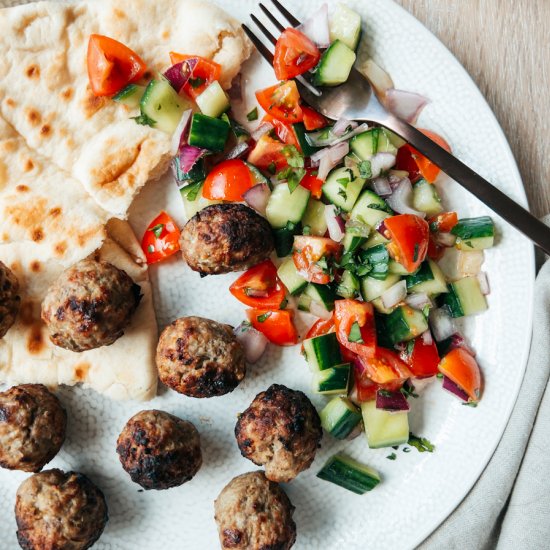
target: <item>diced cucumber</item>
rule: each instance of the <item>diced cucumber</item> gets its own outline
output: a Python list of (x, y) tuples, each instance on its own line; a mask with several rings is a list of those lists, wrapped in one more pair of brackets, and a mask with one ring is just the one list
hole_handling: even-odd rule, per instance
[(441, 200), (437, 192), (436, 187), (428, 182), (424, 178), (414, 184), (413, 189), (413, 196), (412, 200), (413, 208), (422, 212), (424, 212), (429, 216), (433, 216), (443, 211), (443, 208), (441, 204)]
[(410, 274), (401, 263), (398, 262), (393, 259), (390, 259), (389, 263), (388, 268), (389, 273), (395, 274), (403, 276), (409, 276)]
[(384, 129), (385, 132), (389, 140), (396, 149), (397, 150), (408, 142), (399, 136), (391, 131), (387, 129)]
[(343, 244), (345, 252), (354, 252), (365, 244), (370, 234), (371, 230), (370, 226), (358, 220), (350, 220), (346, 225), (346, 229)]
[(316, 236), (324, 236), (327, 230), (327, 222), (324, 214), (325, 206), (320, 200), (310, 198), (304, 215), (302, 219), (302, 224), (304, 228), (309, 226), (309, 234)]
[(310, 310), (311, 303), (312, 301), (310, 297), (304, 293), (303, 293), (299, 295), (297, 304), (298, 310), (306, 312), (309, 312)]
[(266, 217), (272, 227), (277, 228), (284, 228), (289, 221), (295, 224), (300, 222), (307, 208), (310, 192), (302, 186), (298, 186), (291, 194), (287, 184), (278, 184), (273, 190), (268, 201), (266, 209)]
[(325, 182), (322, 188), (324, 196), (331, 202), (348, 213), (353, 207), (363, 187), (365, 180), (355, 176), (352, 170), (348, 168), (343, 167), (334, 169), (329, 173)]
[(386, 244), (390, 241), (385, 238), (382, 234), (377, 231), (372, 231), (371, 235), (366, 242), (362, 247), (363, 249), (367, 250), (376, 246), (380, 244)]
[(229, 135), (230, 127), (229, 123), (221, 119), (215, 118), (199, 113), (195, 113), (192, 118), (188, 141), (189, 145), (195, 146), (217, 152), (223, 151)]
[(452, 317), (459, 317), (477, 314), (484, 311), (488, 308), (486, 299), (481, 290), (478, 277), (466, 277), (449, 284), (449, 293), (445, 295), (442, 302), (448, 309)]
[(358, 254), (363, 262), (367, 262), (372, 267), (369, 273), (368, 276), (375, 279), (386, 280), (389, 270), (389, 254), (385, 245), (381, 244), (362, 251)]
[(184, 111), (190, 107), (190, 103), (176, 92), (167, 80), (158, 80), (152, 79), (146, 88), (140, 100), (140, 108), (142, 115), (145, 115), (154, 122), (153, 127), (168, 133), (173, 133), (177, 127)]
[(301, 224), (288, 221), (284, 227), (275, 229), (273, 232), (275, 244), (275, 249), (276, 253), (279, 258), (288, 256), (291, 252), (293, 247), (295, 235), (300, 234), (302, 228)]
[(350, 380), (351, 367), (349, 363), (346, 363), (316, 372), (313, 376), (313, 390), (315, 393), (327, 395), (342, 394), (347, 394)]
[(433, 260), (424, 261), (417, 272), (413, 274), (409, 274), (406, 279), (407, 283), (407, 289), (414, 293), (424, 293), (430, 295), (435, 295), (448, 292), (448, 290), (444, 275), (438, 265)]
[(380, 297), (373, 300), (372, 303), (374, 307), (378, 312), (382, 314), (387, 315), (393, 312), (398, 306), (399, 305), (396, 305), (390, 308), (387, 308), (384, 304), (381, 297), (380, 299)]
[(253, 165), (249, 163), (245, 162), (251, 173), (254, 181), (257, 184), (264, 184), (271, 188), (271, 184), (269, 180), (264, 176), (260, 170)]
[(127, 106), (132, 109), (139, 107), (141, 99), (145, 91), (146, 87), (141, 85), (133, 84), (129, 84), (114, 96), (112, 99)]
[(492, 247), (494, 243), (494, 224), (492, 220), (489, 216), (481, 216), (483, 217), (461, 219), (452, 229), (451, 233), (457, 236), (456, 247), (462, 250), (480, 250)]
[(224, 91), (218, 81), (213, 81), (195, 100), (202, 113), (208, 116), (216, 118), (229, 109), (230, 105), (229, 99)]
[(340, 296), (347, 299), (353, 299), (357, 294), (359, 290), (360, 286), (359, 280), (354, 274), (347, 270), (345, 270), (342, 275), (341, 279), (337, 287), (336, 293)]
[(319, 86), (335, 86), (346, 82), (356, 59), (356, 53), (340, 40), (336, 39), (323, 54), (318, 64), (313, 71), (313, 84)]
[(356, 50), (361, 34), (361, 19), (360, 15), (343, 4), (338, 3), (336, 8), (329, 21), (330, 41), (340, 40), (352, 50)]
[(179, 187), (182, 187), (205, 180), (206, 174), (204, 165), (204, 161), (201, 157), (188, 172), (183, 172), (180, 162), (180, 158), (179, 155), (173, 158), (173, 169), (176, 181)]
[(196, 194), (190, 192), (190, 188), (198, 184), (192, 184), (180, 189), (180, 193), (182, 197), (185, 212), (188, 219), (192, 218), (196, 213), (208, 206), (221, 203), (223, 201), (206, 199), (202, 194), (202, 183)]
[(362, 160), (369, 160), (378, 151), (378, 140), (381, 132), (379, 128), (372, 128), (367, 131), (353, 137), (350, 141), (350, 149)]
[(362, 419), (360, 410), (346, 397), (333, 397), (319, 413), (323, 429), (329, 433), (334, 437), (338, 439), (344, 439), (352, 432)]
[(303, 345), (304, 350), (309, 367), (314, 372), (322, 371), (343, 363), (339, 344), (335, 333), (333, 332), (312, 338), (304, 340)]
[(385, 128), (380, 128), (380, 132), (378, 137), (378, 141), (377, 152), (382, 152), (389, 153), (394, 155), (397, 153), (397, 149), (390, 138), (389, 133)]
[(299, 294), (307, 285), (307, 280), (298, 273), (292, 257), (290, 257), (283, 261), (283, 262), (279, 267), (277, 271), (278, 276), (291, 295)]
[(375, 399), (361, 404), (362, 413), (368, 444), (370, 448), (378, 448), (396, 446), (407, 443), (409, 439), (409, 432), (408, 413), (404, 412), (396, 413), (392, 413), (381, 409), (377, 409)]
[(301, 149), (304, 156), (308, 157), (312, 155), (320, 149), (319, 147), (315, 147), (307, 140), (306, 135), (307, 132), (303, 123), (296, 123), (292, 125), (297, 139)]
[(380, 197), (370, 190), (365, 190), (360, 196), (350, 213), (350, 219), (359, 220), (375, 229), (384, 219), (390, 216), (389, 212), (390, 210), (386, 202)]
[(317, 303), (327, 311), (331, 311), (334, 309), (334, 305), (335, 295), (333, 290), (329, 286), (320, 284), (311, 283), (307, 285), (304, 293), (311, 298), (311, 300)]
[(317, 477), (335, 484), (357, 494), (362, 495), (376, 487), (380, 482), (380, 477), (377, 471), (367, 466), (340, 454), (337, 454), (330, 458), (317, 475)]
[(428, 324), (426, 319), (422, 312), (414, 309), (406, 305), (397, 308), (385, 318), (385, 328), (389, 338), (393, 344), (414, 339), (428, 329)]
[(389, 288), (398, 282), (401, 277), (396, 274), (388, 274), (385, 280), (380, 280), (368, 276), (363, 278), (361, 281), (361, 291), (364, 301), (372, 301), (378, 298)]

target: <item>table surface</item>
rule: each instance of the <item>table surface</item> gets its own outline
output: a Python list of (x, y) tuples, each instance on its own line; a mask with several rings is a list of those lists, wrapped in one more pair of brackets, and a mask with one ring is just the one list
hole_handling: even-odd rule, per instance
[(409, 11), (439, 38), (459, 60), (477, 84), (493, 110), (505, 133), (515, 156), (526, 188), (531, 210), (538, 217), (550, 213), (550, 0), (433, 0), (394, 0)]

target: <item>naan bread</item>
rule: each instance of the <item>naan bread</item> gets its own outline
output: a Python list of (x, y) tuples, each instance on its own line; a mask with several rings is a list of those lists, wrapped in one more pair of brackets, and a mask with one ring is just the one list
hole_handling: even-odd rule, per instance
[(158, 176), (165, 170), (170, 159), (170, 136), (156, 129), (138, 125), (128, 118), (137, 114), (107, 98), (96, 98), (89, 87), (86, 60), (88, 40), (91, 33), (104, 34), (125, 43), (145, 60), (151, 73), (169, 67), (169, 51), (201, 55), (214, 60), (222, 65), (221, 85), (228, 87), (252, 49), (238, 22), (216, 6), (197, 0), (96, 0), (71, 4), (39, 2), (0, 11), (0, 114), (30, 146), (81, 182), (101, 207), (119, 218), (125, 218), (129, 205), (145, 182)]
[(94, 259), (107, 261), (125, 271), (140, 286), (143, 297), (123, 336), (111, 345), (80, 353), (76, 353), (54, 346), (49, 340), (47, 330), (40, 317), (41, 303), (49, 287), (64, 269), (63, 265), (55, 259), (50, 259), (41, 247), (35, 244), (12, 244), (0, 246), (0, 259), (14, 271), (20, 283), (22, 300), (20, 314), (16, 323), (0, 341), (0, 383), (41, 383), (51, 386), (62, 384), (73, 385), (80, 382), (93, 389), (115, 399), (148, 400), (156, 395), (157, 375), (154, 358), (157, 341), (157, 329), (152, 300), (152, 294), (144, 256), (127, 222), (113, 220), (107, 227), (107, 237), (101, 248), (91, 255)]

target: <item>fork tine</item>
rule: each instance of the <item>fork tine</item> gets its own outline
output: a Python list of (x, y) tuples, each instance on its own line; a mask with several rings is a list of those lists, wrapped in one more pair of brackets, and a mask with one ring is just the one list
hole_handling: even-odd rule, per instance
[(275, 6), (291, 24), (291, 25), (295, 27), (299, 26), (302, 23), (290, 13), (278, 0), (271, 0), (272, 2)]
[(271, 34), (258, 18), (253, 14), (250, 14), (250, 16), (253, 21), (256, 25), (274, 46), (275, 45), (277, 41), (275, 37)]
[(244, 31), (250, 39), (259, 52), (268, 62), (268, 63), (273, 64), (273, 54), (269, 50), (256, 36), (245, 24), (241, 24)]
[(276, 27), (277, 27), (279, 31), (284, 32), (285, 28), (265, 6), (261, 3), (259, 5), (260, 8), (263, 12), (275, 26)]

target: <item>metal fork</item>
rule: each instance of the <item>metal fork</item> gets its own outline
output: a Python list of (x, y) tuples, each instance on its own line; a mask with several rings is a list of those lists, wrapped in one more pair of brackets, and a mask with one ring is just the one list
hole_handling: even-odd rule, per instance
[[(373, 91), (367, 79), (354, 68), (345, 84), (336, 87), (317, 89), (306, 74), (300, 76), (296, 80), (302, 99), (328, 118), (335, 120), (344, 117), (350, 120), (363, 121), (377, 124), (390, 130), (404, 139), (495, 212), (530, 239), (536, 245), (546, 253), (550, 255), (550, 229), (535, 217), (497, 188), (411, 125), (388, 112), (380, 102)], [(244, 23), (242, 27), (262, 56), (272, 65), (274, 55)], [(289, 23), (294, 27), (300, 26), (300, 21), (295, 17), (277, 0), (270, 0)], [(271, 12), (267, 7), (260, 2), (259, 7), (278, 30), (282, 32), (286, 28)], [(254, 14), (250, 14), (251, 19), (270, 42), (275, 45), (276, 39)]]

